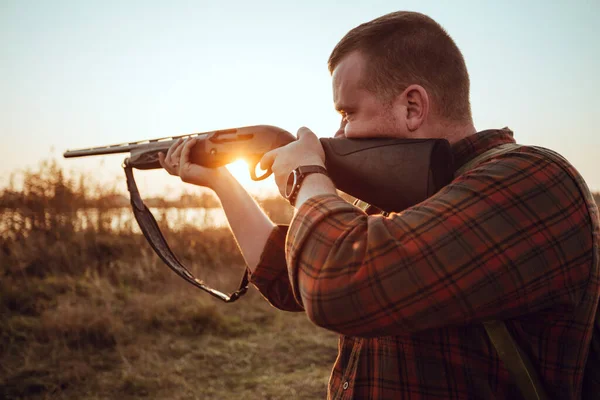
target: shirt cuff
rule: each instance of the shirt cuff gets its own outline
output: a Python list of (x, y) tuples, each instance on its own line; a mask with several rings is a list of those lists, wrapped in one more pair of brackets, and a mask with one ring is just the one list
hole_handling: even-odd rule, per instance
[(250, 281), (260, 289), (269, 285), (269, 283), (279, 278), (279, 275), (287, 273), (285, 258), (285, 242), (288, 229), (288, 225), (277, 225), (273, 230), (268, 238), (262, 253), (258, 264), (251, 276)]
[(303, 311), (303, 309), (295, 300), (288, 277), (288, 272), (285, 259), (285, 240), (288, 229), (286, 225), (278, 225), (273, 231), (269, 237), (262, 252), (260, 260), (254, 272), (250, 278), (250, 282), (254, 285), (270, 304), (279, 309), (286, 311)]

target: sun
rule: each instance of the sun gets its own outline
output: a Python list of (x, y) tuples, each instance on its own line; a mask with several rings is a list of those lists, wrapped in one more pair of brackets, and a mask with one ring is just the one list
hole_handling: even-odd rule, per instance
[(250, 176), (248, 165), (246, 161), (242, 159), (238, 159), (238, 160), (234, 162), (227, 165), (226, 167), (237, 180), (243, 185), (249, 184), (253, 181)]
[[(244, 159), (240, 159), (227, 165), (226, 167), (241, 185), (246, 189), (255, 193), (260, 194), (258, 193), (266, 194), (271, 192), (276, 193), (276, 187), (272, 176), (262, 181), (252, 181), (248, 164)], [(265, 172), (257, 168), (256, 174), (260, 176), (260, 175)]]

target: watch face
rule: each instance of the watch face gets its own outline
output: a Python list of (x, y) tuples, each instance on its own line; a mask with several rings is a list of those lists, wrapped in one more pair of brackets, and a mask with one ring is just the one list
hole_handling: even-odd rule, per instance
[(291, 195), (292, 195), (294, 191), (294, 187), (296, 186), (297, 181), (297, 177), (296, 170), (293, 170), (288, 176), (284, 195), (286, 199), (289, 199)]

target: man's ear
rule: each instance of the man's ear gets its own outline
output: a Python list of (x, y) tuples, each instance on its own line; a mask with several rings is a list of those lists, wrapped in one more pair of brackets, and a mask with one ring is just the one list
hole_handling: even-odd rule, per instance
[(406, 125), (408, 130), (412, 132), (420, 128), (427, 119), (430, 108), (430, 100), (426, 90), (422, 86), (414, 84), (406, 88), (400, 97), (402, 100), (406, 109)]

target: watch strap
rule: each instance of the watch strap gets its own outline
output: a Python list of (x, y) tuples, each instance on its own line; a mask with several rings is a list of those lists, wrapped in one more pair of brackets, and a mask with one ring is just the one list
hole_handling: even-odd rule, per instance
[(287, 198), (291, 205), (294, 206), (296, 199), (300, 189), (301, 185), (304, 180), (306, 176), (316, 173), (320, 173), (328, 176), (327, 170), (323, 166), (317, 165), (307, 165), (303, 166), (299, 166), (291, 172), (296, 175), (294, 186), (291, 190), (290, 194)]

